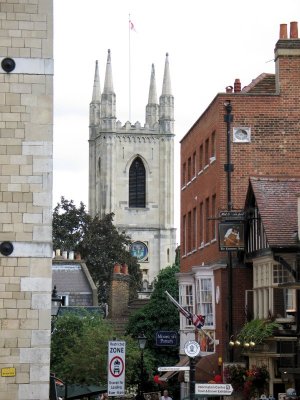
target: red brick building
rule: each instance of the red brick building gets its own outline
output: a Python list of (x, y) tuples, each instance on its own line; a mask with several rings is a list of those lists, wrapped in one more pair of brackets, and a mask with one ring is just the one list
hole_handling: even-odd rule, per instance
[[(289, 35), (285, 24), (280, 25), (280, 36), (275, 48), (275, 74), (262, 74), (243, 88), (238, 78), (232, 86), (227, 86), (225, 93), (218, 93), (181, 141), (181, 271), (179, 275), (180, 303), (194, 312), (206, 315), (206, 331), (215, 338), (214, 344), (206, 342), (205, 337), (198, 338), (203, 351), (215, 351), (224, 362), (237, 357), (228, 350), (230, 335), (235, 335), (245, 322), (246, 306), (253, 286), (252, 277), (252, 266), (245, 262), (244, 251), (227, 252), (219, 250), (218, 228), (220, 212), (230, 209), (239, 211), (244, 209), (250, 176), (300, 176), (300, 46), (297, 23), (291, 22)], [(181, 325), (181, 351), (182, 355), (185, 341), (194, 337), (194, 330), (182, 316)], [(230, 134), (230, 143), (226, 140)], [(225, 108), (230, 104), (231, 110)], [(231, 155), (228, 160), (228, 149)]]

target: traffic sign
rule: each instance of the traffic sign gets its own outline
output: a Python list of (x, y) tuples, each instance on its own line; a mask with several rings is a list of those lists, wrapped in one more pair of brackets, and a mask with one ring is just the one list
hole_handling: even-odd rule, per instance
[(109, 341), (108, 344), (108, 396), (125, 396), (125, 341)]
[(233, 391), (233, 388), (231, 384), (195, 384), (195, 394), (202, 395), (209, 395), (222, 396), (231, 395)]
[(188, 366), (167, 366), (165, 367), (158, 367), (158, 371), (160, 372), (173, 371), (189, 371), (190, 369), (190, 367)]

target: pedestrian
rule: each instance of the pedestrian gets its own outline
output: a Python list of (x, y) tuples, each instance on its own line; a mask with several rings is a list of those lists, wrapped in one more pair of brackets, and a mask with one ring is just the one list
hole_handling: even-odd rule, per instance
[(169, 390), (164, 390), (163, 393), (163, 397), (162, 395), (161, 400), (171, 400), (173, 399), (169, 396), (168, 391)]

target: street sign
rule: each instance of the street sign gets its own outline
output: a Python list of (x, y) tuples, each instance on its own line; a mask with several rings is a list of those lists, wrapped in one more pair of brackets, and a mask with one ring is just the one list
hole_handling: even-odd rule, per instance
[(190, 369), (190, 367), (188, 366), (167, 366), (165, 367), (158, 367), (158, 371), (160, 372), (177, 371), (189, 371)]
[(157, 331), (156, 334), (156, 345), (159, 346), (176, 346), (178, 343), (178, 333), (175, 331)]
[(108, 344), (108, 396), (125, 396), (125, 341), (109, 341)]
[(222, 396), (231, 395), (233, 391), (233, 388), (231, 384), (195, 384), (195, 394), (202, 395), (209, 395)]
[(196, 357), (200, 352), (200, 346), (198, 342), (191, 340), (187, 342), (186, 342), (184, 346), (184, 350), (186, 355), (193, 358), (194, 357)]

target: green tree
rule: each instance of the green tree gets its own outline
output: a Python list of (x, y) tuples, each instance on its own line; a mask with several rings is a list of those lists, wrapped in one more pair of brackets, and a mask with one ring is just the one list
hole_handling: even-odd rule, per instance
[(79, 248), (82, 255), (85, 260), (95, 283), (98, 288), (98, 295), (100, 302), (106, 302), (108, 297), (108, 291), (113, 271), (113, 267), (116, 262), (126, 263), (131, 277), (130, 288), (131, 299), (136, 296), (137, 291), (141, 286), (141, 272), (136, 258), (131, 256), (127, 249), (130, 243), (130, 238), (123, 233), (119, 233), (113, 223), (114, 213), (105, 215), (101, 220), (96, 216), (91, 220), (80, 244)]
[[(57, 377), (69, 383), (106, 384), (107, 378), (108, 342), (116, 336), (111, 325), (99, 315), (82, 311), (80, 314), (69, 312), (62, 315), (57, 319), (51, 341), (51, 371), (55, 373)], [(136, 384), (139, 378), (139, 372), (140, 352), (137, 342), (129, 336), (118, 337), (118, 340), (125, 340), (126, 344), (126, 381), (127, 385)], [(149, 369), (153, 368), (154, 361), (149, 352), (145, 352), (145, 364)]]
[(61, 196), (61, 202), (56, 205), (53, 212), (52, 226), (53, 244), (54, 250), (59, 249), (68, 251), (73, 250), (77, 250), (79, 245), (83, 238), (86, 228), (90, 221), (90, 217), (86, 211), (85, 205), (81, 202), (78, 208), (74, 204), (73, 200), (70, 201)]
[(178, 283), (175, 275), (179, 270), (179, 265), (175, 265), (164, 268), (159, 274), (154, 284), (154, 289), (149, 302), (145, 306), (130, 317), (126, 332), (136, 338), (142, 331), (146, 336), (148, 341), (147, 346), (155, 361), (155, 370), (148, 370), (150, 381), (153, 381), (153, 376), (157, 374), (157, 367), (167, 365), (175, 365), (178, 360), (178, 347), (157, 347), (155, 343), (156, 339), (156, 331), (174, 331), (178, 332), (179, 328), (179, 316), (178, 311), (174, 305), (169, 301), (165, 293), (166, 290), (176, 299), (178, 299)]
[(126, 263), (131, 277), (130, 286), (130, 298), (136, 296), (137, 291), (141, 286), (141, 272), (136, 258), (132, 257), (128, 249), (130, 238), (123, 233), (119, 233), (113, 223), (114, 213), (108, 214), (101, 219), (97, 216), (91, 218), (87, 212), (85, 205), (81, 202), (78, 208), (74, 205), (73, 199), (70, 201), (61, 196), (61, 203), (58, 203), (53, 212), (53, 245), (54, 249), (74, 250), (80, 252), (85, 260), (92, 277), (98, 289), (98, 298), (101, 303), (106, 303), (108, 299), (108, 291), (113, 271), (113, 267), (116, 262), (122, 263)]

